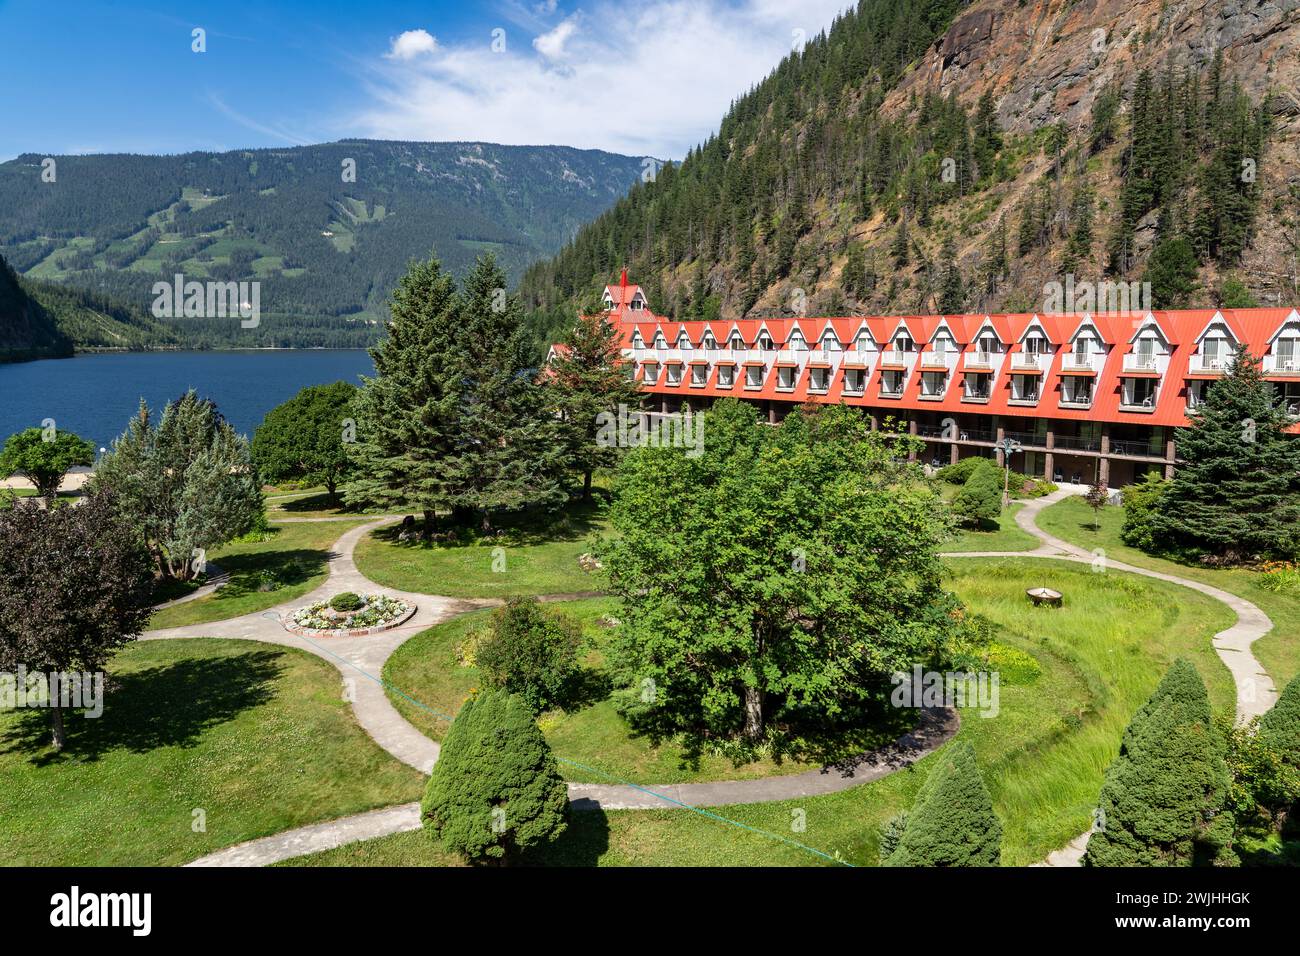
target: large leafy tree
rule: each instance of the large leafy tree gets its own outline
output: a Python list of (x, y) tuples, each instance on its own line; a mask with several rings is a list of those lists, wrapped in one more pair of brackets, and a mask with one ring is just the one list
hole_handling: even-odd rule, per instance
[(53, 501), (66, 474), (73, 466), (93, 464), (94, 447), (87, 441), (68, 431), (49, 431), (34, 427), (9, 436), (0, 452), (0, 478), (19, 474), (29, 479), (35, 486), (38, 494), (48, 501)]
[(557, 421), (546, 404), (547, 397), (531, 357), (531, 348), (518, 298), (506, 294), (507, 279), (492, 255), (481, 256), (459, 296), (458, 325), (453, 351), (459, 358), (458, 405), (454, 443), (440, 463), (450, 505), (463, 515), (475, 514), (487, 530), (495, 510), (558, 505), (568, 497), (563, 485), (566, 453)]
[(426, 832), (438, 839), (447, 851), (459, 853), (475, 862), (512, 862), (520, 852), (548, 843), (564, 832), (568, 807), (567, 787), (530, 708), (522, 699), (503, 690), (485, 690), (467, 704), (452, 723), (430, 777), (420, 810)]
[(1213, 858), (1230, 842), (1233, 828), (1232, 814), (1224, 809), (1229, 789), (1226, 743), (1212, 719), (1208, 695), (1200, 675), (1191, 663), (1181, 658), (1172, 665), (1149, 700), (1137, 711), (1125, 732), (1119, 754), (1107, 770), (1101, 793), (1099, 829), (1091, 835), (1084, 861), (1087, 866), (1188, 866), (1199, 860)]
[(554, 405), (564, 425), (562, 432), (572, 466), (583, 474), (583, 496), (589, 498), (593, 472), (600, 467), (609, 467), (616, 463), (619, 448), (598, 442), (599, 418), (602, 413), (617, 415), (621, 405), (635, 411), (639, 406), (639, 394), (627, 364), (622, 361), (619, 332), (610, 321), (608, 312), (592, 312), (580, 315), (567, 332), (547, 371), (547, 380)]
[(143, 403), (128, 428), (99, 463), (92, 484), (113, 491), (120, 508), (151, 551), (160, 575), (186, 581), (201, 573), (206, 553), (250, 531), (263, 513), (263, 499), (246, 438), (238, 435), (212, 402), (191, 392), (166, 406), (156, 429), (152, 426), (149, 408)]
[(297, 395), (268, 412), (254, 434), (251, 445), (251, 455), (263, 479), (269, 481), (302, 480), (325, 485), (331, 498), (335, 497), (338, 484), (347, 474), (351, 463), (346, 447), (354, 437), (351, 405), (357, 390), (351, 383), (340, 381), (330, 384), (304, 387)]
[(899, 844), (887, 861), (890, 866), (995, 866), (999, 864), (1002, 826), (993, 809), (991, 797), (977, 764), (974, 752), (969, 744), (960, 741), (953, 744), (941, 755), (919, 792)]
[(424, 512), (426, 534), (431, 530), (435, 510), (449, 503), (443, 462), (455, 446), (463, 356), (457, 345), (458, 323), (454, 283), (435, 257), (411, 264), (390, 297), (386, 339), (370, 350), (377, 375), (365, 381), (354, 401), (358, 441), (349, 447), (356, 466), (353, 478), (343, 491), (347, 503), (420, 507)]
[[(110, 494), (92, 492), (79, 506), (44, 509), (22, 507), (0, 508), (0, 670), (12, 672), (21, 666), (33, 672), (95, 672), (101, 670), (117, 648), (135, 638), (146, 626), (150, 612), (151, 576), (149, 556), (139, 543), (130, 518), (118, 510)], [(65, 738), (61, 701), (55, 697), (50, 708), (53, 747), (61, 749)]]
[(680, 448), (649, 447), (630, 450), (617, 471), (611, 516), (616, 533), (604, 552), (612, 583), (624, 602), (623, 625), (612, 651), (630, 718), (651, 732), (760, 737), (769, 721), (786, 725), (837, 720), (884, 696), (888, 675), (919, 662), (939, 662), (965, 626), (957, 600), (942, 588), (937, 548), (948, 531), (946, 511), (918, 468), (905, 462), (909, 437), (870, 431), (862, 415), (845, 407), (803, 409), (775, 429), (760, 423), (752, 406), (724, 399), (704, 416), (703, 453), (693, 457)]
[(1259, 553), (1293, 556), (1300, 544), (1300, 444), (1282, 431), (1290, 423), (1270, 384), (1262, 379), (1258, 358), (1240, 349), (1224, 378), (1210, 385), (1204, 403), (1191, 417), (1191, 426), (1177, 431), (1176, 444), (1180, 461), (1177, 473), (1159, 498), (1153, 529), (1156, 536), (1179, 546), (1199, 549), (1218, 555), (1241, 557)]

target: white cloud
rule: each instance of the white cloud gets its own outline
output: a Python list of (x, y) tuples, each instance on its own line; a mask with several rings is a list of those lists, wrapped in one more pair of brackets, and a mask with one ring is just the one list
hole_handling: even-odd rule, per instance
[(575, 33), (578, 27), (579, 14), (575, 14), (564, 20), (552, 30), (537, 37), (533, 41), (533, 47), (541, 54), (549, 60), (557, 60), (563, 57), (565, 45)]
[[(407, 140), (476, 140), (514, 144), (560, 144), (676, 159), (715, 130), (729, 103), (770, 72), (791, 49), (795, 30), (810, 38), (829, 25), (848, 0), (599, 0), (596, 5), (572, 16), (527, 43), (511, 27), (504, 52), (493, 52), (490, 40), (438, 45), (425, 31), (409, 31), (393, 43), (393, 53), (370, 62), (364, 80), (369, 105), (341, 122), (350, 135)], [(414, 33), (425, 34), (441, 53), (438, 57), (396, 57), (398, 42)]]
[(438, 48), (438, 42), (435, 37), (423, 29), (407, 30), (391, 40), (391, 49), (384, 56), (389, 59), (407, 61), (422, 55), (435, 52)]
[(543, 16), (552, 14), (557, 10), (558, 0), (543, 0), (534, 5), (534, 9), (536, 13)]

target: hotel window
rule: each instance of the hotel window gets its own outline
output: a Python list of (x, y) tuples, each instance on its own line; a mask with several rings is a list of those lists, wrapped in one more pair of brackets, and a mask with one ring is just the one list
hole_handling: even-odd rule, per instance
[(941, 397), (945, 389), (947, 376), (946, 372), (923, 372), (921, 382), (921, 396), (934, 398)]
[(904, 375), (901, 371), (895, 370), (886, 370), (882, 372), (881, 385), (881, 395), (901, 395), (903, 390)]
[(1205, 399), (1205, 390), (1207, 383), (1203, 380), (1193, 380), (1187, 382), (1187, 398), (1186, 407), (1192, 409), (1200, 407), (1203, 403)]
[(746, 369), (746, 376), (745, 381), (746, 387), (754, 388), (759, 387), (763, 384), (764, 369), (763, 366), (748, 366)]
[(857, 337), (855, 343), (856, 350), (861, 351), (865, 351), (869, 350), (871, 341), (869, 333), (863, 330)]
[(775, 350), (775, 342), (765, 330), (758, 336), (758, 347), (763, 350), (768, 351)]
[(1274, 382), (1273, 384), (1279, 403), (1288, 415), (1293, 417), (1300, 416), (1300, 382)]
[(1123, 396), (1122, 403), (1127, 406), (1145, 408), (1153, 408), (1155, 401), (1155, 380), (1148, 378), (1125, 378), (1123, 386)]
[(824, 392), (828, 389), (829, 377), (829, 373), (827, 369), (819, 368), (814, 368), (810, 370), (809, 390)]
[(1222, 367), (1223, 361), (1226, 356), (1226, 341), (1222, 337), (1213, 336), (1203, 339), (1201, 346), (1201, 352), (1203, 359), (1203, 367), (1212, 369)]
[(849, 369), (844, 371), (844, 391), (849, 392), (860, 393), (864, 390), (865, 382), (865, 374), (864, 370), (858, 369)]
[(694, 386), (702, 386), (707, 383), (708, 375), (708, 366), (697, 364), (691, 366), (691, 384)]
[(1300, 349), (1297, 345), (1298, 339), (1293, 337), (1277, 338), (1274, 345), (1274, 351), (1276, 358), (1276, 369), (1281, 370), (1295, 370), (1300, 369)]
[(1014, 375), (1012, 382), (1012, 396), (1015, 401), (1037, 401), (1040, 396), (1040, 377), (1036, 375)]
[(671, 385), (678, 385), (681, 381), (682, 365), (674, 363), (667, 366), (667, 373), (666, 384)]
[(827, 351), (837, 351), (841, 350), (841, 345), (837, 337), (829, 331), (822, 338), (820, 342), (820, 349)]
[(643, 380), (647, 383), (653, 383), (657, 380), (659, 371), (659, 365), (655, 362), (647, 362), (642, 364), (643, 372)]
[(717, 386), (723, 388), (729, 388), (733, 386), (734, 382), (734, 378), (735, 366), (729, 363), (723, 363), (718, 366)]
[(979, 337), (977, 345), (977, 351), (983, 354), (993, 355), (999, 351), (999, 342), (996, 336), (986, 333)]
[(1042, 354), (1047, 354), (1051, 351), (1047, 339), (1040, 335), (1034, 334), (1025, 339), (1024, 348), (1026, 353), (1035, 355)]
[(992, 376), (987, 373), (969, 373), (964, 376), (965, 396), (970, 399), (983, 400), (990, 398)]
[(635, 349), (642, 349), (645, 347), (643, 338), (639, 330), (638, 330), (633, 333), (632, 340), (632, 347)]
[(793, 389), (796, 377), (797, 369), (789, 367), (780, 367), (777, 369), (778, 375), (778, 380), (777, 387), (780, 389)]
[(1157, 342), (1155, 336), (1145, 335), (1138, 340), (1135, 348), (1137, 368), (1154, 368)]
[(799, 331), (795, 330), (791, 335), (788, 344), (791, 349), (796, 350), (804, 351), (808, 349), (807, 342)]
[(915, 347), (914, 341), (909, 334), (904, 333), (900, 333), (894, 338), (893, 347), (896, 351), (907, 353), (914, 351)]
[(667, 343), (666, 338), (661, 331), (656, 333), (654, 344), (656, 348), (667, 348)]
[(711, 331), (705, 333), (703, 340), (703, 347), (707, 350), (717, 350), (718, 346), (717, 340)]
[(1068, 404), (1090, 404), (1092, 400), (1092, 389), (1093, 383), (1091, 378), (1078, 376), (1063, 376), (1062, 381), (1062, 402)]

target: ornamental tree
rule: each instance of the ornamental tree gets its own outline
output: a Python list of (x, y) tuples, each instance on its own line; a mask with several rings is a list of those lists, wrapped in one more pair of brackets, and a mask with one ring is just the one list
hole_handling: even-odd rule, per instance
[(264, 512), (259, 480), (250, 456), (247, 440), (236, 433), (212, 402), (191, 392), (166, 406), (156, 429), (151, 424), (149, 408), (141, 401), (139, 413), (98, 464), (92, 485), (113, 491), (118, 505), (152, 554), (161, 576), (188, 581), (202, 572), (206, 553), (251, 530)]
[(461, 854), (473, 862), (512, 862), (520, 852), (550, 842), (565, 830), (568, 807), (567, 787), (530, 708), (522, 699), (503, 690), (485, 690), (465, 705), (450, 726), (420, 807), (425, 832), (440, 841), (445, 850)]
[(620, 404), (636, 410), (640, 403), (638, 389), (622, 359), (618, 330), (609, 322), (608, 311), (580, 316), (569, 329), (547, 370), (546, 380), (552, 403), (563, 424), (562, 432), (571, 465), (583, 475), (583, 497), (590, 497), (592, 475), (595, 469), (616, 464), (620, 448), (597, 442), (600, 414), (618, 415)]
[(1176, 444), (1180, 461), (1177, 472), (1160, 499), (1153, 532), (1176, 545), (1236, 559), (1258, 554), (1292, 557), (1300, 547), (1300, 443), (1283, 432), (1290, 422), (1271, 385), (1262, 379), (1259, 360), (1242, 348), (1236, 355), (1224, 378), (1209, 385), (1204, 403), (1189, 415), (1192, 425), (1177, 431)]
[(1224, 809), (1229, 793), (1229, 774), (1225, 756), (1225, 741), (1212, 719), (1208, 695), (1199, 674), (1191, 663), (1181, 658), (1172, 665), (1149, 700), (1137, 711), (1125, 732), (1119, 753), (1106, 772), (1100, 798), (1099, 827), (1090, 838), (1083, 863), (1093, 866), (1121, 866), (1192, 865), (1194, 861), (1213, 857), (1230, 843), (1233, 827), (1232, 814)]
[(760, 737), (769, 723), (823, 726), (887, 696), (888, 675), (920, 661), (940, 661), (966, 627), (959, 604), (942, 586), (938, 546), (949, 531), (945, 510), (918, 466), (905, 460), (914, 438), (871, 430), (854, 409), (806, 407), (775, 428), (760, 423), (755, 408), (735, 400), (722, 400), (704, 415), (702, 454), (665, 446), (629, 450), (617, 470), (611, 516), (615, 533), (601, 550), (614, 589), (623, 600), (622, 625), (610, 651), (625, 715), (648, 733)]
[(516, 694), (527, 703), (534, 712), (540, 712), (562, 702), (578, 670), (577, 656), (582, 637), (581, 630), (577, 623), (561, 612), (545, 610), (536, 598), (514, 597), (493, 613), (490, 636), (476, 647), (475, 664), (492, 685)]
[(340, 381), (330, 384), (305, 387), (292, 398), (269, 411), (254, 433), (250, 448), (251, 455), (263, 480), (274, 482), (298, 480), (325, 485), (331, 500), (335, 500), (337, 486), (348, 473), (351, 464), (346, 445), (355, 439), (355, 426), (351, 405), (357, 390), (351, 383)]
[(996, 524), (1002, 512), (1002, 491), (997, 467), (986, 459), (978, 459), (981, 463), (972, 470), (966, 481), (953, 498), (951, 504), (952, 513), (963, 523), (975, 527), (979, 527)]
[[(0, 671), (13, 672), (21, 666), (30, 671), (57, 672), (100, 672), (119, 647), (137, 638), (149, 619), (152, 581), (149, 558), (133, 531), (131, 519), (118, 510), (111, 495), (100, 492), (87, 495), (78, 507), (44, 509), (24, 507), (0, 508)], [(62, 704), (55, 698), (50, 709), (53, 748), (62, 749), (65, 739)]]
[(969, 744), (961, 741), (954, 743), (937, 758), (938, 762), (919, 791), (900, 840), (886, 862), (892, 866), (995, 866), (999, 864), (1002, 826), (994, 811), (991, 797), (977, 764), (974, 752)]
[(93, 464), (94, 448), (89, 442), (68, 431), (50, 431), (34, 427), (11, 435), (0, 450), (0, 477), (9, 477), (18, 474), (34, 483), (38, 494), (48, 502), (53, 501), (66, 474), (73, 466), (87, 466)]

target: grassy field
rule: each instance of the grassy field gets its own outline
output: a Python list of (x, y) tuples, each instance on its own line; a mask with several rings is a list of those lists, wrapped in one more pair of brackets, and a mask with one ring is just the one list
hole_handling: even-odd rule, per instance
[[(128, 866), (177, 864), (242, 841), (368, 809), (416, 799), (423, 790), (423, 776), (383, 752), (355, 722), (335, 667), (303, 652), (246, 642), (201, 639), (137, 643), (122, 650), (110, 666), (104, 713), (97, 719), (69, 715), (67, 745), (60, 755), (48, 750), (48, 716), (41, 710), (0, 711), (0, 856), (0, 865)], [(194, 832), (194, 810), (205, 810), (206, 832)]]
[(1035, 549), (1039, 543), (1034, 537), (1023, 530), (1016, 524), (1015, 517), (1023, 506), (1023, 502), (1014, 502), (1000, 515), (997, 529), (979, 530), (962, 529), (957, 537), (942, 544), (940, 550), (946, 552), (999, 551), (1026, 551)]
[(1178, 575), (1223, 589), (1253, 602), (1271, 618), (1274, 626), (1272, 631), (1252, 645), (1253, 652), (1280, 688), (1300, 671), (1300, 597), (1268, 591), (1260, 585), (1264, 576), (1248, 569), (1215, 569), (1153, 557), (1124, 544), (1120, 538), (1124, 512), (1122, 507), (1105, 507), (1098, 512), (1100, 530), (1093, 530), (1093, 511), (1079, 497), (1070, 497), (1045, 509), (1037, 517), (1038, 526), (1051, 534), (1090, 550), (1102, 548), (1108, 558), (1136, 566)]
[(231, 575), (230, 581), (210, 595), (157, 612), (150, 620), (150, 629), (157, 629), (222, 620), (262, 610), (303, 595), (323, 583), (327, 574), (327, 564), (332, 544), (349, 529), (362, 521), (330, 521), (326, 522), (272, 525), (272, 535), (265, 541), (233, 543), (209, 555), (209, 560)]
[(602, 589), (601, 576), (582, 570), (577, 557), (591, 549), (597, 537), (607, 531), (603, 502), (598, 498), (589, 503), (571, 506), (559, 521), (538, 522), (543, 531), (530, 524), (502, 527), (497, 535), (479, 537), (467, 543), (398, 542), (396, 527), (383, 528), (365, 537), (356, 548), (355, 561), (360, 571), (372, 580), (395, 589), (460, 597), (498, 597), (582, 592)]
[[(619, 615), (619, 601), (614, 598), (596, 598), (550, 605), (578, 620), (587, 640), (582, 700), (567, 711), (558, 709), (542, 715), (538, 721), (556, 754), (568, 761), (560, 767), (566, 778), (577, 782), (606, 783), (612, 779), (644, 784), (751, 778), (803, 772), (821, 765), (786, 760), (779, 762), (767, 758), (738, 765), (721, 754), (693, 754), (681, 742), (667, 741), (657, 746), (632, 732), (609, 698), (608, 680), (603, 671), (603, 650), (613, 632), (601, 619)], [(450, 724), (446, 718), (458, 713), (472, 689), (482, 684), (477, 668), (460, 664), (457, 648), (465, 638), (487, 626), (491, 611), (480, 611), (440, 624), (402, 644), (388, 661), (384, 670), (389, 697), (400, 712), (426, 735), (440, 740)], [(896, 739), (910, 727), (910, 721), (903, 721), (865, 733), (851, 742), (856, 753), (872, 749)]]
[[(1212, 634), (1230, 623), (1231, 613), (1216, 601), (1177, 586), (1121, 574), (1095, 575), (1087, 567), (1040, 559), (959, 559), (951, 561), (951, 587), (974, 609), (998, 624), (1000, 643), (1031, 653), (1042, 670), (1036, 677), (1001, 686), (999, 716), (987, 720), (967, 709), (959, 736), (974, 745), (1005, 829), (1003, 861), (1012, 866), (1035, 862), (1088, 827), (1104, 771), (1117, 752), (1123, 728), (1176, 656), (1189, 656), (1205, 677), (1215, 708), (1228, 713), (1233, 705), (1232, 679), (1209, 645)], [(767, 832), (760, 834), (685, 810), (576, 813), (568, 835), (536, 857), (548, 864), (651, 865), (817, 865), (828, 860), (784, 841), (796, 841), (860, 865), (876, 865), (879, 826), (911, 802), (934, 757), (884, 779), (837, 794), (769, 804), (721, 808), (715, 812), (730, 821)], [(305, 865), (443, 865), (452, 862), (421, 832), (362, 843), (293, 861)], [(1026, 587), (1051, 585), (1066, 595), (1061, 609), (1032, 608), (1023, 596)], [(795, 810), (806, 814), (806, 832), (792, 832)]]

